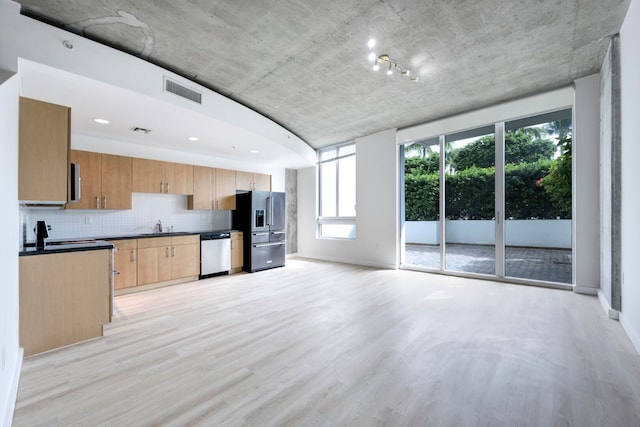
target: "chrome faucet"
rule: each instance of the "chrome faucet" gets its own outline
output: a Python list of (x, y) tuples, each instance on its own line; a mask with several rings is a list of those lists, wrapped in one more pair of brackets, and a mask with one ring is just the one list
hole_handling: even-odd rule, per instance
[(159, 219), (156, 225), (157, 232), (162, 233), (162, 224), (160, 220)]

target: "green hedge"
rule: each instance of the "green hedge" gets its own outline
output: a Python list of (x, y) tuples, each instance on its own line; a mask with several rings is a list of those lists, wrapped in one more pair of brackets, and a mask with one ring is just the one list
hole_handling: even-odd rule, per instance
[[(567, 217), (555, 203), (549, 193), (540, 184), (540, 180), (548, 175), (553, 161), (549, 160), (540, 160), (534, 163), (508, 164), (505, 168), (506, 192), (506, 216), (515, 219), (549, 219), (559, 217)], [(447, 219), (490, 219), (494, 218), (495, 168), (471, 168), (452, 174), (445, 175), (446, 197), (447, 201), (446, 214)], [(439, 195), (438, 172), (430, 173), (406, 173), (405, 178), (405, 220), (410, 221), (430, 221), (438, 219), (438, 205)]]

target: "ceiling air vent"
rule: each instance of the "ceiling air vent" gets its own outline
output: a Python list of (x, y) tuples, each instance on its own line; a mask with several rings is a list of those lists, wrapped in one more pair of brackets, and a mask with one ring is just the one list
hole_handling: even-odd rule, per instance
[(164, 87), (165, 91), (170, 92), (189, 100), (201, 104), (202, 102), (202, 94), (184, 86), (180, 84), (165, 77), (164, 82)]
[(134, 127), (130, 129), (132, 130), (131, 131), (138, 133), (141, 133), (148, 134), (152, 131), (149, 129), (138, 127)]

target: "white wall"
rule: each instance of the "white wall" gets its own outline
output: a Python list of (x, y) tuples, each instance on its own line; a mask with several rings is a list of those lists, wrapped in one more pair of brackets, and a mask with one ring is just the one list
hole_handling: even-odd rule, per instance
[(357, 207), (356, 240), (322, 239), (316, 238), (316, 192), (317, 188), (315, 167), (298, 170), (298, 255), (305, 257), (389, 268), (397, 268), (398, 216), (397, 200), (398, 180), (398, 153), (396, 145), (396, 130), (392, 129), (356, 140), (356, 203)]
[(640, 168), (639, 164), (640, 154), (640, 55), (638, 55), (638, 40), (640, 40), (640, 0), (633, 0), (629, 9), (620, 33), (621, 79), (621, 113), (622, 167), (621, 185), (622, 189), (621, 225), (622, 283), (621, 291), (622, 305), (620, 321), (640, 353), (640, 264), (639, 260), (640, 224), (638, 218), (640, 211), (640, 194), (638, 187), (640, 180)]
[(573, 187), (572, 191), (573, 205), (573, 265), (574, 291), (595, 295), (599, 287), (599, 249), (600, 245), (599, 230), (599, 134), (600, 77), (598, 73), (575, 81), (575, 100), (574, 107), (572, 152), (573, 160), (572, 177)]
[(0, 183), (0, 199), (3, 205), (0, 211), (0, 267), (3, 276), (0, 285), (0, 424), (7, 425), (11, 424), (22, 358), (22, 352), (19, 348), (18, 305), (18, 254), (19, 242), (17, 225), (19, 220), (17, 198), (18, 166), (18, 144), (19, 86), (18, 77), (15, 76), (0, 85)]
[(551, 91), (480, 109), (435, 121), (406, 128), (398, 131), (397, 144), (403, 144), (421, 139), (475, 128), (481, 126), (490, 125), (502, 121), (507, 121), (529, 116), (536, 113), (543, 113), (571, 107), (573, 103), (573, 89), (569, 86)]

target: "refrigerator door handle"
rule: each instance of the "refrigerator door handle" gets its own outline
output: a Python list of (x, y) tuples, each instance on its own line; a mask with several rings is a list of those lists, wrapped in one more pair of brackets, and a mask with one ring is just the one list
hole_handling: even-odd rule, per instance
[(272, 225), (270, 224), (271, 220), (271, 203), (270, 201), (271, 197), (267, 197), (266, 200), (266, 225), (268, 226)]
[(275, 231), (271, 232), (271, 234), (285, 234), (285, 232), (283, 231)]

